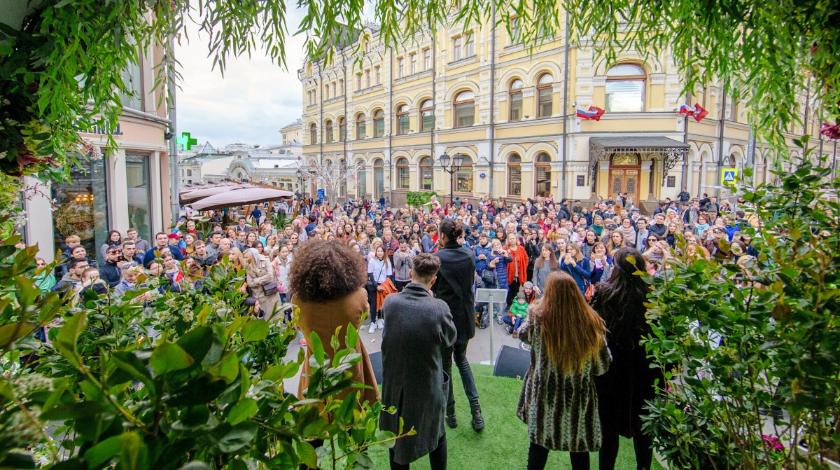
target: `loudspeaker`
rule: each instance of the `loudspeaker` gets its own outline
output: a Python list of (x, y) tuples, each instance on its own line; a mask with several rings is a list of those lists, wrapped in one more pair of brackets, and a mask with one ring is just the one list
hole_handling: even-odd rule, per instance
[(523, 378), (527, 371), (530, 365), (530, 352), (521, 349), (503, 345), (496, 358), (493, 374), (495, 376), (518, 378)]
[(369, 357), (373, 370), (377, 383), (378, 384), (382, 384), (383, 377), (382, 374), (383, 365), (382, 364), (382, 355), (381, 351), (369, 354)]

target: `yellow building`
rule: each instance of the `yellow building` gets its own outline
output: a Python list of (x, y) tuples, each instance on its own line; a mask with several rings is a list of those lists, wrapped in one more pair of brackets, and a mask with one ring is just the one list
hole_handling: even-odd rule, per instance
[[(625, 192), (643, 207), (666, 197), (674, 198), (683, 188), (693, 196), (720, 191), (720, 168), (754, 166), (756, 180), (769, 179), (774, 153), (764, 143), (754, 143), (742, 104), (722, 96), (719, 85), (711, 84), (687, 101), (678, 72), (668, 54), (646, 57), (632, 53), (623, 54), (613, 63), (598, 62), (590, 42), (568, 47), (562, 36), (531, 51), (516, 41), (515, 21), (512, 33), (489, 23), (465, 32), (460, 25), (419, 37), (398, 49), (383, 47), (374, 28), (361, 33), (370, 38), (361, 57), (352, 55), (357, 45), (350, 45), (337, 53), (331, 63), (308, 61), (298, 73), (303, 85), (304, 165), (325, 161), (348, 166), (348, 176), (340, 192), (351, 197), (388, 198), (401, 205), (407, 191), (432, 190), (448, 197), (452, 184), (456, 196), (475, 198), (489, 195), (520, 200), (537, 195), (584, 200)], [(702, 121), (686, 120), (678, 111), (681, 103), (701, 104), (709, 113)], [(451, 176), (438, 165), (440, 155), (463, 155), (464, 165)], [(596, 106), (606, 111), (599, 121), (577, 118), (576, 110)], [(808, 130), (816, 137), (817, 119), (808, 115)], [(798, 135), (805, 129), (792, 129)]]

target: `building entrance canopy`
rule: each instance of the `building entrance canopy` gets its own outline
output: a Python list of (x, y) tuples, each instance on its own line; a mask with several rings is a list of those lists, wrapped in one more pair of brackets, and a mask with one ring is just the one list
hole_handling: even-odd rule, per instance
[(661, 160), (663, 165), (663, 181), (680, 160), (685, 158), (690, 145), (665, 137), (596, 137), (590, 138), (590, 168), (592, 179), (596, 178), (598, 162), (609, 160), (613, 154), (637, 154), (643, 158)]

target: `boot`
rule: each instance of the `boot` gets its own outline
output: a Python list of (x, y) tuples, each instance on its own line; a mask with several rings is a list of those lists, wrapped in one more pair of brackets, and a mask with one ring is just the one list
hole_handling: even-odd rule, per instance
[(457, 419), (454, 406), (450, 407), (452, 408), (447, 407), (445, 421), (449, 428), (453, 429), (457, 427)]
[(470, 408), (472, 416), (472, 427), (475, 432), (479, 432), (483, 430), (485, 426), (484, 420), (482, 416), (479, 402), (477, 398), (470, 401)]

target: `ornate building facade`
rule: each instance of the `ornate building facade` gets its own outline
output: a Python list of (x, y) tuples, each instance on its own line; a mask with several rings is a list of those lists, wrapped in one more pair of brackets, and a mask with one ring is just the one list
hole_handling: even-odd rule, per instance
[[(770, 170), (777, 157), (774, 151), (752, 136), (742, 104), (721, 92), (720, 84), (710, 84), (690, 96), (683, 95), (681, 78), (667, 51), (659, 55), (621, 54), (613, 64), (598, 60), (590, 42), (569, 46), (562, 35), (530, 51), (516, 40), (515, 20), (510, 35), (504, 27), (491, 22), (464, 32), (460, 25), (419, 37), (399, 49), (384, 48), (374, 27), (362, 31), (365, 52), (354, 55), (358, 44), (348, 45), (329, 63), (308, 60), (298, 72), (303, 86), (303, 165), (332, 162), (352, 169), (340, 193), (352, 197), (389, 198), (396, 204), (403, 202), (408, 191), (429, 190), (464, 197), (488, 196), (522, 199), (539, 195), (584, 200), (626, 192), (642, 208), (666, 197), (675, 197), (683, 188), (693, 196), (719, 193), (721, 168), (753, 166), (756, 180), (771, 180)], [(807, 132), (816, 137), (819, 123), (801, 100), (805, 125), (791, 130), (789, 139)], [(709, 112), (700, 122), (678, 113), (681, 104), (700, 105)], [(441, 154), (462, 156), (463, 164), (453, 174), (442, 170), (439, 164)], [(605, 110), (599, 121), (579, 118), (575, 112), (594, 105)]]

